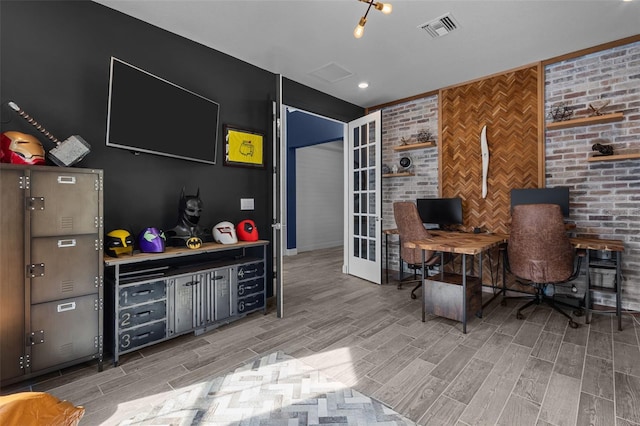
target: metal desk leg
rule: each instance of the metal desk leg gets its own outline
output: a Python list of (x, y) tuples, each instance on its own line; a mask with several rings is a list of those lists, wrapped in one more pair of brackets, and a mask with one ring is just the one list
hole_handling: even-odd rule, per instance
[(462, 313), (463, 333), (466, 334), (467, 310), (467, 300), (466, 294), (467, 296), (467, 285), (466, 258), (466, 254), (462, 254), (462, 309)]
[[(422, 293), (423, 297), (422, 298), (422, 322), (425, 322), (426, 318), (426, 307), (427, 297), (425, 289), (426, 289), (426, 283), (425, 283), (427, 276), (428, 275), (423, 272), (422, 277)], [(422, 269), (424, 272), (425, 268), (425, 264), (426, 262), (425, 255), (425, 251), (421, 250)]]
[(622, 315), (621, 308), (622, 288), (621, 275), (621, 252), (617, 250), (616, 255), (616, 313), (618, 321), (618, 330), (622, 332), (622, 324), (621, 317), (622, 319), (621, 313)]
[(591, 258), (590, 253), (590, 249), (586, 249), (586, 281), (585, 304), (585, 323), (588, 324), (591, 322), (591, 318), (590, 293), (591, 292), (590, 285), (590, 260)]
[[(482, 307), (483, 309), (482, 300), (482, 285), (483, 285), (482, 281), (483, 267), (482, 256), (482, 252), (480, 252), (478, 256), (479, 258), (479, 278), (480, 298), (480, 311), (475, 313), (478, 318), (482, 318)], [(466, 299), (466, 294), (465, 297)]]
[(385, 258), (386, 278), (386, 282), (388, 285), (389, 281), (389, 256), (388, 237), (388, 233), (385, 233)]

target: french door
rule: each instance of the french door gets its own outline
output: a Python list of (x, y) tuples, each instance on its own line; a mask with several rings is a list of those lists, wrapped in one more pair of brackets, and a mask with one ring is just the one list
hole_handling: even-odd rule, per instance
[(348, 124), (348, 144), (345, 157), (345, 176), (348, 176), (348, 185), (345, 191), (345, 206), (348, 206), (345, 217), (344, 272), (378, 284), (381, 284), (381, 221), (381, 112), (377, 111), (353, 121)]

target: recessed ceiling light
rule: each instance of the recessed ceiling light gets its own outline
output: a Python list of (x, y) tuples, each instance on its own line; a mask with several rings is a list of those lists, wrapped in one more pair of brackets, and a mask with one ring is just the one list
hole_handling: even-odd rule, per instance
[(369, 84), (366, 82), (362, 82), (358, 84), (358, 87), (362, 89), (364, 89), (368, 88)]

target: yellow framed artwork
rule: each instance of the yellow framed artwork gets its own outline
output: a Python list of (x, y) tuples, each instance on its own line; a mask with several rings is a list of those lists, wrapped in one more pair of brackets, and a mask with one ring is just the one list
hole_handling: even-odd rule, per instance
[(243, 130), (229, 125), (225, 125), (225, 159), (224, 164), (230, 166), (259, 167), (261, 168), (265, 166), (264, 155), (264, 136), (258, 132)]

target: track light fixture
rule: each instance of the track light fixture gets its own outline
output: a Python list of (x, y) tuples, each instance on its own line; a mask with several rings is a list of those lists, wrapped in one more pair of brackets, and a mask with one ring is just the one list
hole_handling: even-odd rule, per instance
[(372, 6), (376, 9), (380, 11), (385, 14), (390, 14), (392, 11), (392, 4), (386, 3), (376, 2), (372, 0), (357, 0), (368, 4), (367, 10), (363, 17), (361, 17), (358, 24), (354, 30), (354, 37), (359, 39), (363, 36), (364, 30), (364, 26), (367, 21), (367, 16)]

